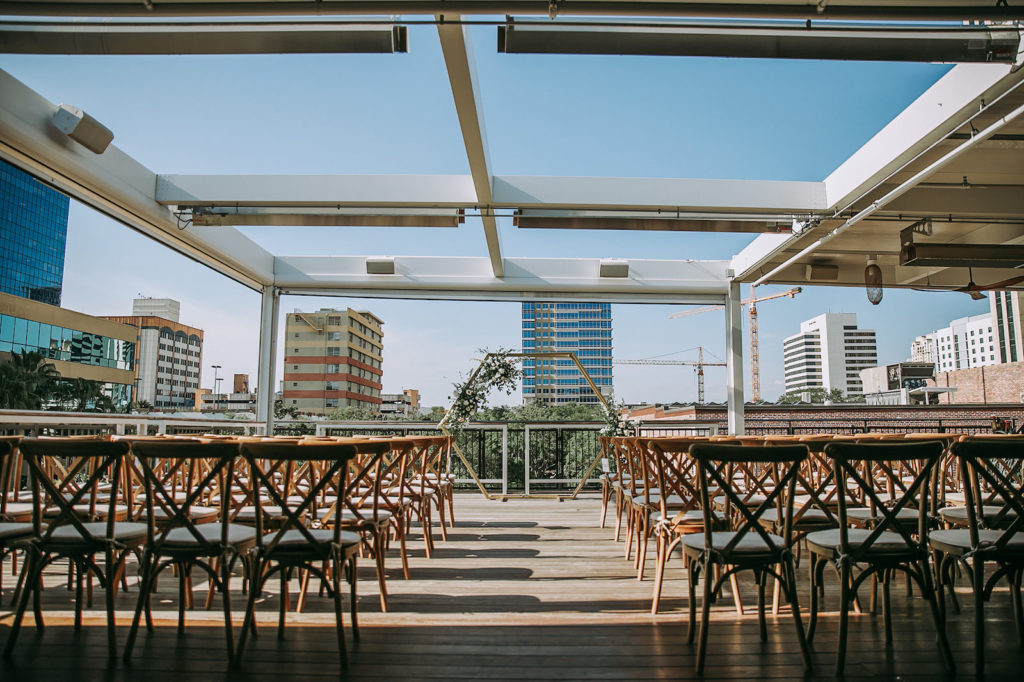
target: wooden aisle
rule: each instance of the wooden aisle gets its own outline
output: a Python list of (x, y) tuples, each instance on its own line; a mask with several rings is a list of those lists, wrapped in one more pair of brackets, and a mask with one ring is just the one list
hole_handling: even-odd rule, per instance
[[(678, 557), (669, 564), (660, 616), (649, 615), (652, 572), (640, 583), (609, 528), (597, 528), (598, 501), (591, 493), (575, 501), (518, 500), (491, 503), (472, 493), (456, 497), (457, 526), (443, 543), (437, 534), (434, 557), (426, 560), (420, 535), (410, 537), (412, 579), (403, 581), (396, 557), (389, 556), (391, 611), (381, 614), (370, 561), (360, 566), (360, 644), (353, 650), (348, 679), (677, 679), (694, 677), (695, 648), (686, 643), (686, 585)], [(284, 641), (278, 641), (274, 627), (279, 595), (268, 591), (262, 598), (261, 636), (248, 647), (242, 670), (232, 673), (225, 662), (219, 598), (211, 611), (189, 611), (186, 634), (176, 636), (176, 579), (161, 580), (156, 633), (141, 633), (132, 663), (107, 663), (101, 592), (78, 635), (70, 626), (72, 594), (64, 589), (65, 572), (60, 567), (48, 573), (45, 597), (47, 628), (40, 636), (28, 618), (12, 660), (0, 663), (0, 680), (226, 680), (337, 679), (340, 674), (330, 600), (312, 595), (303, 614), (290, 613)], [(939, 661), (927, 605), (919, 598), (907, 598), (902, 584), (893, 591), (897, 625), (894, 646), (886, 651), (880, 616), (853, 616), (845, 679), (932, 679), (946, 676)], [(729, 598), (714, 606), (706, 679), (795, 678), (804, 677), (790, 615), (769, 616), (769, 641), (760, 642), (755, 611), (738, 618)], [(1022, 679), (1024, 649), (1018, 645), (1006, 590), (999, 590), (986, 612), (990, 639), (987, 679)], [(835, 648), (837, 592), (833, 583), (814, 644), (815, 679), (831, 679)], [(950, 618), (949, 631), (962, 680), (973, 677), (973, 612), (969, 607)], [(131, 593), (118, 596), (119, 635), (123, 645), (137, 589), (130, 580)], [(5, 562), (4, 600), (0, 610), (0, 640), (5, 639), (10, 622), (10, 564)], [(236, 588), (234, 606), (239, 621), (244, 603)], [(196, 574), (197, 603), (205, 593), (205, 585)], [(802, 603), (806, 605), (806, 571), (802, 569)]]

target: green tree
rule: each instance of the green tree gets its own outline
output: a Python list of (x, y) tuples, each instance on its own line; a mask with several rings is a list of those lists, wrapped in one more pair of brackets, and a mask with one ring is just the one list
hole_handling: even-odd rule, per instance
[(804, 391), (791, 391), (780, 396), (776, 402), (784, 404), (793, 404), (803, 402), (808, 402), (814, 404), (823, 404), (826, 400), (834, 403), (864, 402), (863, 397), (859, 397), (859, 401), (856, 397), (845, 396), (840, 389), (836, 388), (827, 391), (823, 388), (814, 388)]
[(7, 361), (0, 365), (0, 408), (39, 410), (50, 400), (60, 375), (54, 366), (41, 353), (34, 351), (22, 351), (10, 355)]
[(364, 407), (356, 406), (347, 406), (338, 409), (329, 415), (329, 419), (343, 421), (365, 421), (376, 420), (380, 418), (379, 411)]

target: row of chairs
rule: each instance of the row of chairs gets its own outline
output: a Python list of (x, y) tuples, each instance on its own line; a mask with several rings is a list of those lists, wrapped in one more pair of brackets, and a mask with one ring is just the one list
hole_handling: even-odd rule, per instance
[[(195, 568), (209, 576), (208, 609), (216, 592), (222, 597), (228, 656), (238, 663), (248, 637), (256, 633), (255, 606), (265, 584), (276, 575), (281, 581), (279, 628), (283, 630), (290, 578), (301, 576), (300, 608), (312, 576), (334, 600), (341, 663), (347, 662), (343, 625), (341, 579), (349, 581), (353, 638), (358, 639), (356, 600), (356, 559), (361, 554), (375, 559), (382, 609), (387, 609), (384, 556), (392, 538), (398, 540), (404, 575), (409, 578), (405, 536), (414, 518), (422, 523), (427, 557), (433, 547), (431, 510), (438, 510), (442, 538), (454, 520), (452, 480), (448, 467), (449, 437), (385, 438), (224, 438), (213, 436), (195, 439), (157, 437), (114, 439), (78, 438), (0, 439), (0, 552), (24, 552), (15, 619), (3, 651), (10, 656), (30, 601), (38, 628), (43, 628), (41, 596), (43, 570), (56, 559), (67, 558), (76, 589), (75, 626), (82, 626), (83, 586), (91, 592), (93, 576), (105, 590), (109, 656), (116, 656), (114, 601), (119, 585), (126, 590), (125, 566), (130, 556), (138, 557), (140, 592), (123, 657), (130, 658), (143, 614), (152, 630), (151, 596), (162, 571), (173, 566), (179, 577), (179, 632), (184, 627), (184, 607), (192, 603), (191, 576)], [(230, 579), (237, 565), (242, 566), (243, 588), (248, 594), (244, 623), (236, 645), (231, 624)]]
[[(813, 639), (826, 566), (834, 566), (841, 586), (837, 672), (844, 668), (849, 605), (859, 609), (858, 588), (870, 579), (873, 603), (880, 582), (887, 642), (892, 640), (890, 585), (895, 573), (904, 573), (928, 601), (937, 629), (941, 654), (951, 670), (954, 664), (945, 632), (945, 593), (957, 604), (951, 587), (958, 567), (969, 569), (975, 598), (976, 669), (984, 668), (984, 620), (982, 606), (999, 580), (1007, 580), (1020, 639), (1024, 643), (1024, 614), (1020, 593), (1024, 564), (1024, 513), (1022, 507), (1024, 440), (1009, 438), (960, 438), (943, 434), (941, 438), (845, 438), (779, 439), (766, 443), (764, 439), (608, 438), (601, 443), (618, 468), (607, 474), (601, 524), (610, 498), (616, 497), (616, 539), (625, 516), (627, 558), (636, 539), (635, 565), (642, 580), (646, 543), (653, 534), (658, 544), (652, 611), (657, 613), (665, 564), (675, 548), (680, 546), (689, 574), (691, 641), (695, 633), (696, 586), (704, 578), (698, 669), (703, 666), (710, 603), (721, 594), (727, 581), (741, 610), (736, 573), (748, 569), (754, 573), (762, 638), (766, 637), (764, 608), (767, 577), (775, 579), (774, 609), (778, 610), (780, 591), (791, 604), (806, 665), (810, 664), (807, 642)], [(810, 621), (805, 635), (796, 600), (794, 565), (802, 547), (810, 553)], [(985, 562), (995, 562), (996, 571), (986, 578)]]

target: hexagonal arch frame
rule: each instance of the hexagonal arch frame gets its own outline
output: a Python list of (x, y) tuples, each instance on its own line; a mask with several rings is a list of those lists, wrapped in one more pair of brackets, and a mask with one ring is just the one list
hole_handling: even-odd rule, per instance
[[(532, 494), (526, 493), (514, 495), (506, 494), (493, 494), (486, 490), (477, 473), (453, 438), (452, 447), (467, 470), (480, 491), (487, 499), (504, 501), (510, 498), (525, 499), (575, 499), (599, 463), (602, 453), (599, 451), (576, 487), (569, 495), (545, 494)], [(513, 352), (501, 354), (505, 357), (513, 358), (558, 359), (571, 359), (576, 367), (598, 399), (606, 414), (610, 413), (612, 408), (574, 352)], [(481, 360), (466, 382), (467, 387), (473, 384), (482, 368), (491, 357), (497, 353), (487, 353)], [(452, 435), (446, 426), (452, 409), (451, 405), (438, 423), (438, 427), (447, 437)]]

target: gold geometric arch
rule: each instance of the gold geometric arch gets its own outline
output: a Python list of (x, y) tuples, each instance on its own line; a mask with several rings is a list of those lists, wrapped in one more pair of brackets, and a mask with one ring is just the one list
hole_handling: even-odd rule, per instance
[[(513, 497), (523, 499), (575, 499), (600, 461), (602, 452), (598, 452), (594, 460), (572, 493), (568, 496), (552, 494), (490, 494), (480, 480), (476, 472), (459, 446), (453, 438), (452, 446), (481, 492), (488, 500), (503, 500)], [(607, 414), (613, 409), (605, 399), (600, 390), (577, 357), (574, 352), (511, 352), (500, 354), (507, 358), (562, 359), (571, 359), (594, 393)], [(470, 376), (465, 385), (468, 389), (474, 381), (485, 364), (496, 353), (487, 353)], [(437, 426), (445, 435), (451, 436), (450, 432), (446, 427), (453, 406), (448, 409)]]

